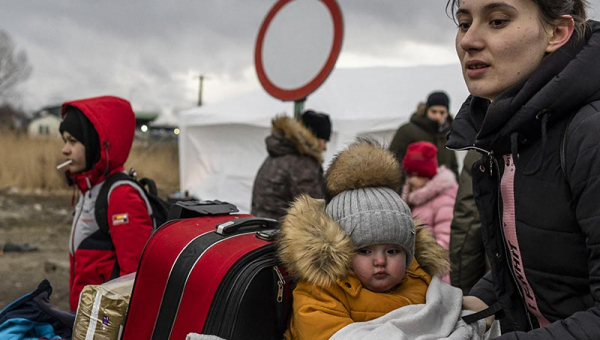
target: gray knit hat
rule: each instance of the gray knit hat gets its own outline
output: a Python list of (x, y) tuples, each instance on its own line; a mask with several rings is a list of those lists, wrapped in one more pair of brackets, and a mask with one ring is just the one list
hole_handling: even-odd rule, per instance
[(335, 220), (350, 238), (357, 249), (370, 245), (384, 243), (398, 244), (406, 251), (407, 267), (411, 264), (414, 255), (415, 233), (414, 223), (408, 206), (395, 191), (387, 187), (364, 187), (341, 192), (332, 198), (326, 206), (326, 212), (329, 217)]

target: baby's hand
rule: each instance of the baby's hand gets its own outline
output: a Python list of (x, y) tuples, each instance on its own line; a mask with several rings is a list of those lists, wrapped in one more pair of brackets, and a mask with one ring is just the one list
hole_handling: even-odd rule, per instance
[[(463, 296), (463, 309), (474, 311), (474, 312), (478, 312), (488, 308), (489, 306), (480, 299), (474, 296)], [(494, 314), (485, 319), (486, 325), (486, 332), (490, 328), (494, 320)]]

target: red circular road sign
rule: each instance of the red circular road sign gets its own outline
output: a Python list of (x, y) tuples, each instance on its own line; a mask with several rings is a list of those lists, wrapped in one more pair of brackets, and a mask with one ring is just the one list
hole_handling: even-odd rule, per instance
[(303, 99), (318, 88), (326, 79), (333, 69), (341, 49), (343, 37), (343, 23), (341, 11), (335, 0), (280, 0), (271, 8), (260, 27), (255, 48), (255, 66), (259, 81), (265, 90), (274, 97), (286, 101), (293, 101)]

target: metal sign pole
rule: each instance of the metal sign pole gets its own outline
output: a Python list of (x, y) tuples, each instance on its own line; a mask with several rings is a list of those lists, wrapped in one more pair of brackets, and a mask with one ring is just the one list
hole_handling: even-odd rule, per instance
[(297, 100), (294, 101), (294, 117), (298, 119), (299, 119), (304, 109), (304, 104), (306, 100), (306, 96), (305, 98)]
[(197, 106), (202, 106), (203, 85), (204, 76), (203, 75), (199, 75), (197, 78), (199, 79), (199, 86), (198, 97), (198, 101)]

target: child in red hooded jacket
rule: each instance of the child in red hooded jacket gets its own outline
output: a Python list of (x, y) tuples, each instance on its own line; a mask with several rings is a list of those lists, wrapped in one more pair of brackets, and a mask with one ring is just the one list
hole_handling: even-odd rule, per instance
[(104, 96), (67, 102), (62, 105), (62, 121), (59, 129), (65, 143), (62, 152), (68, 162), (67, 176), (80, 190), (81, 194), (76, 205), (69, 246), (70, 270), (69, 289), (70, 309), (76, 311), (79, 300), (79, 296), (84, 286), (92, 284), (101, 284), (110, 279), (136, 271), (143, 248), (153, 229), (153, 223), (149, 213), (149, 202), (131, 185), (122, 185), (115, 187), (108, 195), (108, 212), (109, 236), (100, 230), (94, 215), (94, 207), (99, 192), (106, 178), (113, 173), (124, 171), (124, 164), (128, 157), (132, 145), (135, 128), (135, 116), (130, 104), (125, 99), (109, 96)]

